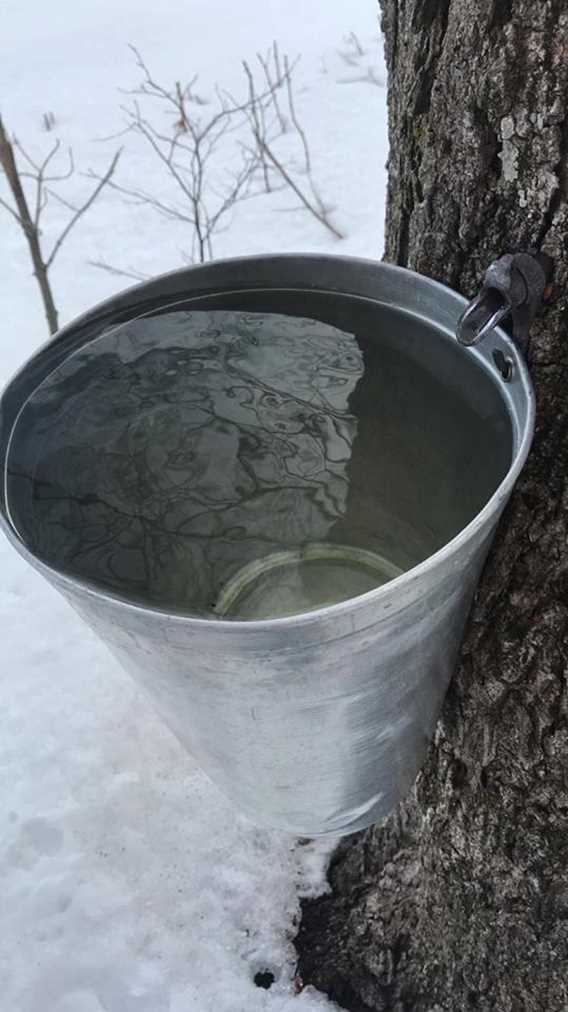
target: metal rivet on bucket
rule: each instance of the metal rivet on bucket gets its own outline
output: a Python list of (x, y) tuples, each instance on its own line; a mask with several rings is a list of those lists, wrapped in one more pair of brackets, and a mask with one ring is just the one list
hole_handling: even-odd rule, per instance
[(480, 298), (466, 309), (462, 296), (422, 276), (390, 265), (340, 257), (281, 256), (228, 260), (176, 272), (124, 292), (63, 329), (11, 381), (0, 401), (1, 526), (16, 549), (65, 596), (151, 696), (164, 719), (221, 790), (256, 821), (304, 836), (353, 832), (385, 816), (409, 788), (423, 760), (455, 662), (467, 614), (493, 533), (529, 450), (534, 424), (534, 395), (518, 346), (494, 323), (513, 310), (517, 324), (528, 319), (523, 293), (543, 279), (522, 259), (491, 275)]

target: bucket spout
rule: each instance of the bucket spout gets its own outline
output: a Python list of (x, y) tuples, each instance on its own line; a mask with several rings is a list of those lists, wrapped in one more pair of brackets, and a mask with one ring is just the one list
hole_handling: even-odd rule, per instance
[(474, 345), (503, 320), (511, 315), (514, 335), (522, 350), (526, 347), (530, 325), (545, 295), (552, 275), (552, 260), (545, 253), (532, 253), (507, 254), (492, 263), (486, 271), (480, 292), (467, 306), (459, 319), (456, 332), (459, 343), (468, 346)]

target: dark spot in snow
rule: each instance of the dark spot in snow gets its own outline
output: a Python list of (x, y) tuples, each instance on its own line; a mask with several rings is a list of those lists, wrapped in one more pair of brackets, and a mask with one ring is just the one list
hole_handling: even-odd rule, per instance
[(269, 989), (275, 980), (274, 974), (268, 970), (263, 970), (256, 973), (254, 977), (254, 982), (256, 986), (265, 989)]

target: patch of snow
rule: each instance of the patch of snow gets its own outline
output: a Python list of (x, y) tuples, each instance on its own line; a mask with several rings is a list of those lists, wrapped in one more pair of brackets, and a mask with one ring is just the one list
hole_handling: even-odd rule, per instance
[[(307, 1012), (333, 1007), (313, 989), (294, 994), (294, 936), (300, 897), (324, 891), (330, 842), (303, 844), (275, 832), (258, 829), (240, 816), (206, 779), (99, 642), (52, 589), (2, 541), (0, 548), (2, 639), (0, 761), (3, 807), (0, 817), (0, 1007), (9, 1012)], [(316, 183), (347, 238), (337, 242), (303, 211), (276, 210), (279, 198), (258, 199), (238, 208), (229, 230), (216, 237), (215, 256), (289, 250), (334, 252), (376, 257), (381, 256), (386, 152), (386, 92), (366, 78), (369, 67), (384, 80), (373, 4), (359, 0), (350, 5), (294, 0), (251, 0), (243, 7), (220, 0), (165, 0), (154, 7), (130, 0), (60, 0), (51, 6), (3, 0), (1, 87), (5, 123), (38, 154), (55, 136), (74, 149), (77, 166), (103, 172), (117, 143), (124, 143), (123, 170), (146, 189), (158, 191), (165, 181), (150, 152), (134, 139), (100, 140), (122, 128), (119, 87), (130, 88), (139, 80), (127, 43), (135, 43), (158, 78), (171, 83), (201, 73), (201, 89), (239, 86), (241, 60), (279, 40), (282, 51), (303, 56), (297, 74), (296, 105), (310, 142)], [(185, 229), (106, 191), (64, 246), (52, 280), (63, 321), (126, 286), (124, 280), (92, 268), (87, 261), (100, 259), (152, 275), (181, 265), (180, 250), (189, 246)], [(45, 323), (23, 240), (14, 223), (0, 209), (3, 255), (0, 289), (3, 325), (1, 383), (45, 340)], [(353, 62), (341, 55), (347, 33), (354, 30), (368, 51)], [(79, 200), (89, 183), (77, 174), (65, 196)], [(276, 979), (268, 991), (254, 985), (256, 972), (270, 971)], [(65, 219), (64, 209), (53, 205), (49, 226), (56, 234)], [(42, 130), (42, 113), (53, 112), (57, 123), (52, 135)]]

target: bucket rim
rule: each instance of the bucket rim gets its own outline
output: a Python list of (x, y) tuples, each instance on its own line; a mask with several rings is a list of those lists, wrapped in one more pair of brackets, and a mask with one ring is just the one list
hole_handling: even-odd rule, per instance
[[(513, 429), (518, 425), (518, 436), (509, 467), (502, 480), (481, 510), (451, 539), (421, 562), (379, 587), (340, 602), (297, 614), (274, 618), (245, 620), (201, 617), (151, 604), (143, 604), (75, 575), (68, 574), (40, 559), (29, 549), (0, 508), (0, 528), (19, 555), (61, 592), (71, 595), (79, 592), (85, 597), (112, 605), (141, 618), (150, 617), (193, 628), (196, 632), (232, 634), (280, 632), (348, 618), (355, 612), (379, 606), (398, 593), (402, 599), (406, 590), (456, 557), (462, 548), (491, 526), (489, 522), (504, 507), (528, 457), (534, 433), (536, 412), (534, 389), (523, 354), (502, 327), (495, 327), (493, 333), (514, 364), (514, 372), (526, 401), (526, 419), (521, 428), (513, 414), (506, 381), (497, 379), (482, 345), (467, 347), (459, 346), (467, 356), (476, 358), (479, 365), (492, 375), (506, 405)], [(418, 279), (440, 295), (451, 296), (460, 311), (469, 303), (466, 298), (448, 286), (416, 271), (382, 261), (348, 255), (289, 252), (224, 258), (166, 272), (140, 283), (128, 287), (100, 302), (65, 325), (39, 346), (0, 390), (0, 406), (11, 387), (44, 355), (56, 344), (61, 344), (72, 337), (80, 326), (94, 321), (119, 301), (166, 280), (208, 273), (231, 266), (270, 262), (277, 266), (279, 262), (310, 261), (315, 267), (319, 263), (349, 264), (389, 274), (393, 277)], [(439, 333), (458, 343), (454, 332), (430, 317), (425, 317)], [(29, 397), (29, 393), (20, 405), (11, 426), (5, 454), (7, 463), (9, 445), (20, 413)], [(191, 298), (191, 293), (179, 295), (163, 306), (186, 302)], [(133, 314), (116, 325), (120, 326), (148, 314)], [(6, 465), (3, 469), (1, 495), (6, 498)], [(326, 287), (307, 284), (303, 290), (326, 291)], [(47, 378), (47, 373), (35, 385), (35, 389)], [(409, 311), (393, 302), (391, 307)], [(390, 616), (399, 609), (393, 608), (386, 613)], [(384, 299), (376, 298), (377, 304), (385, 303)], [(358, 293), (345, 291), (354, 296)]]

